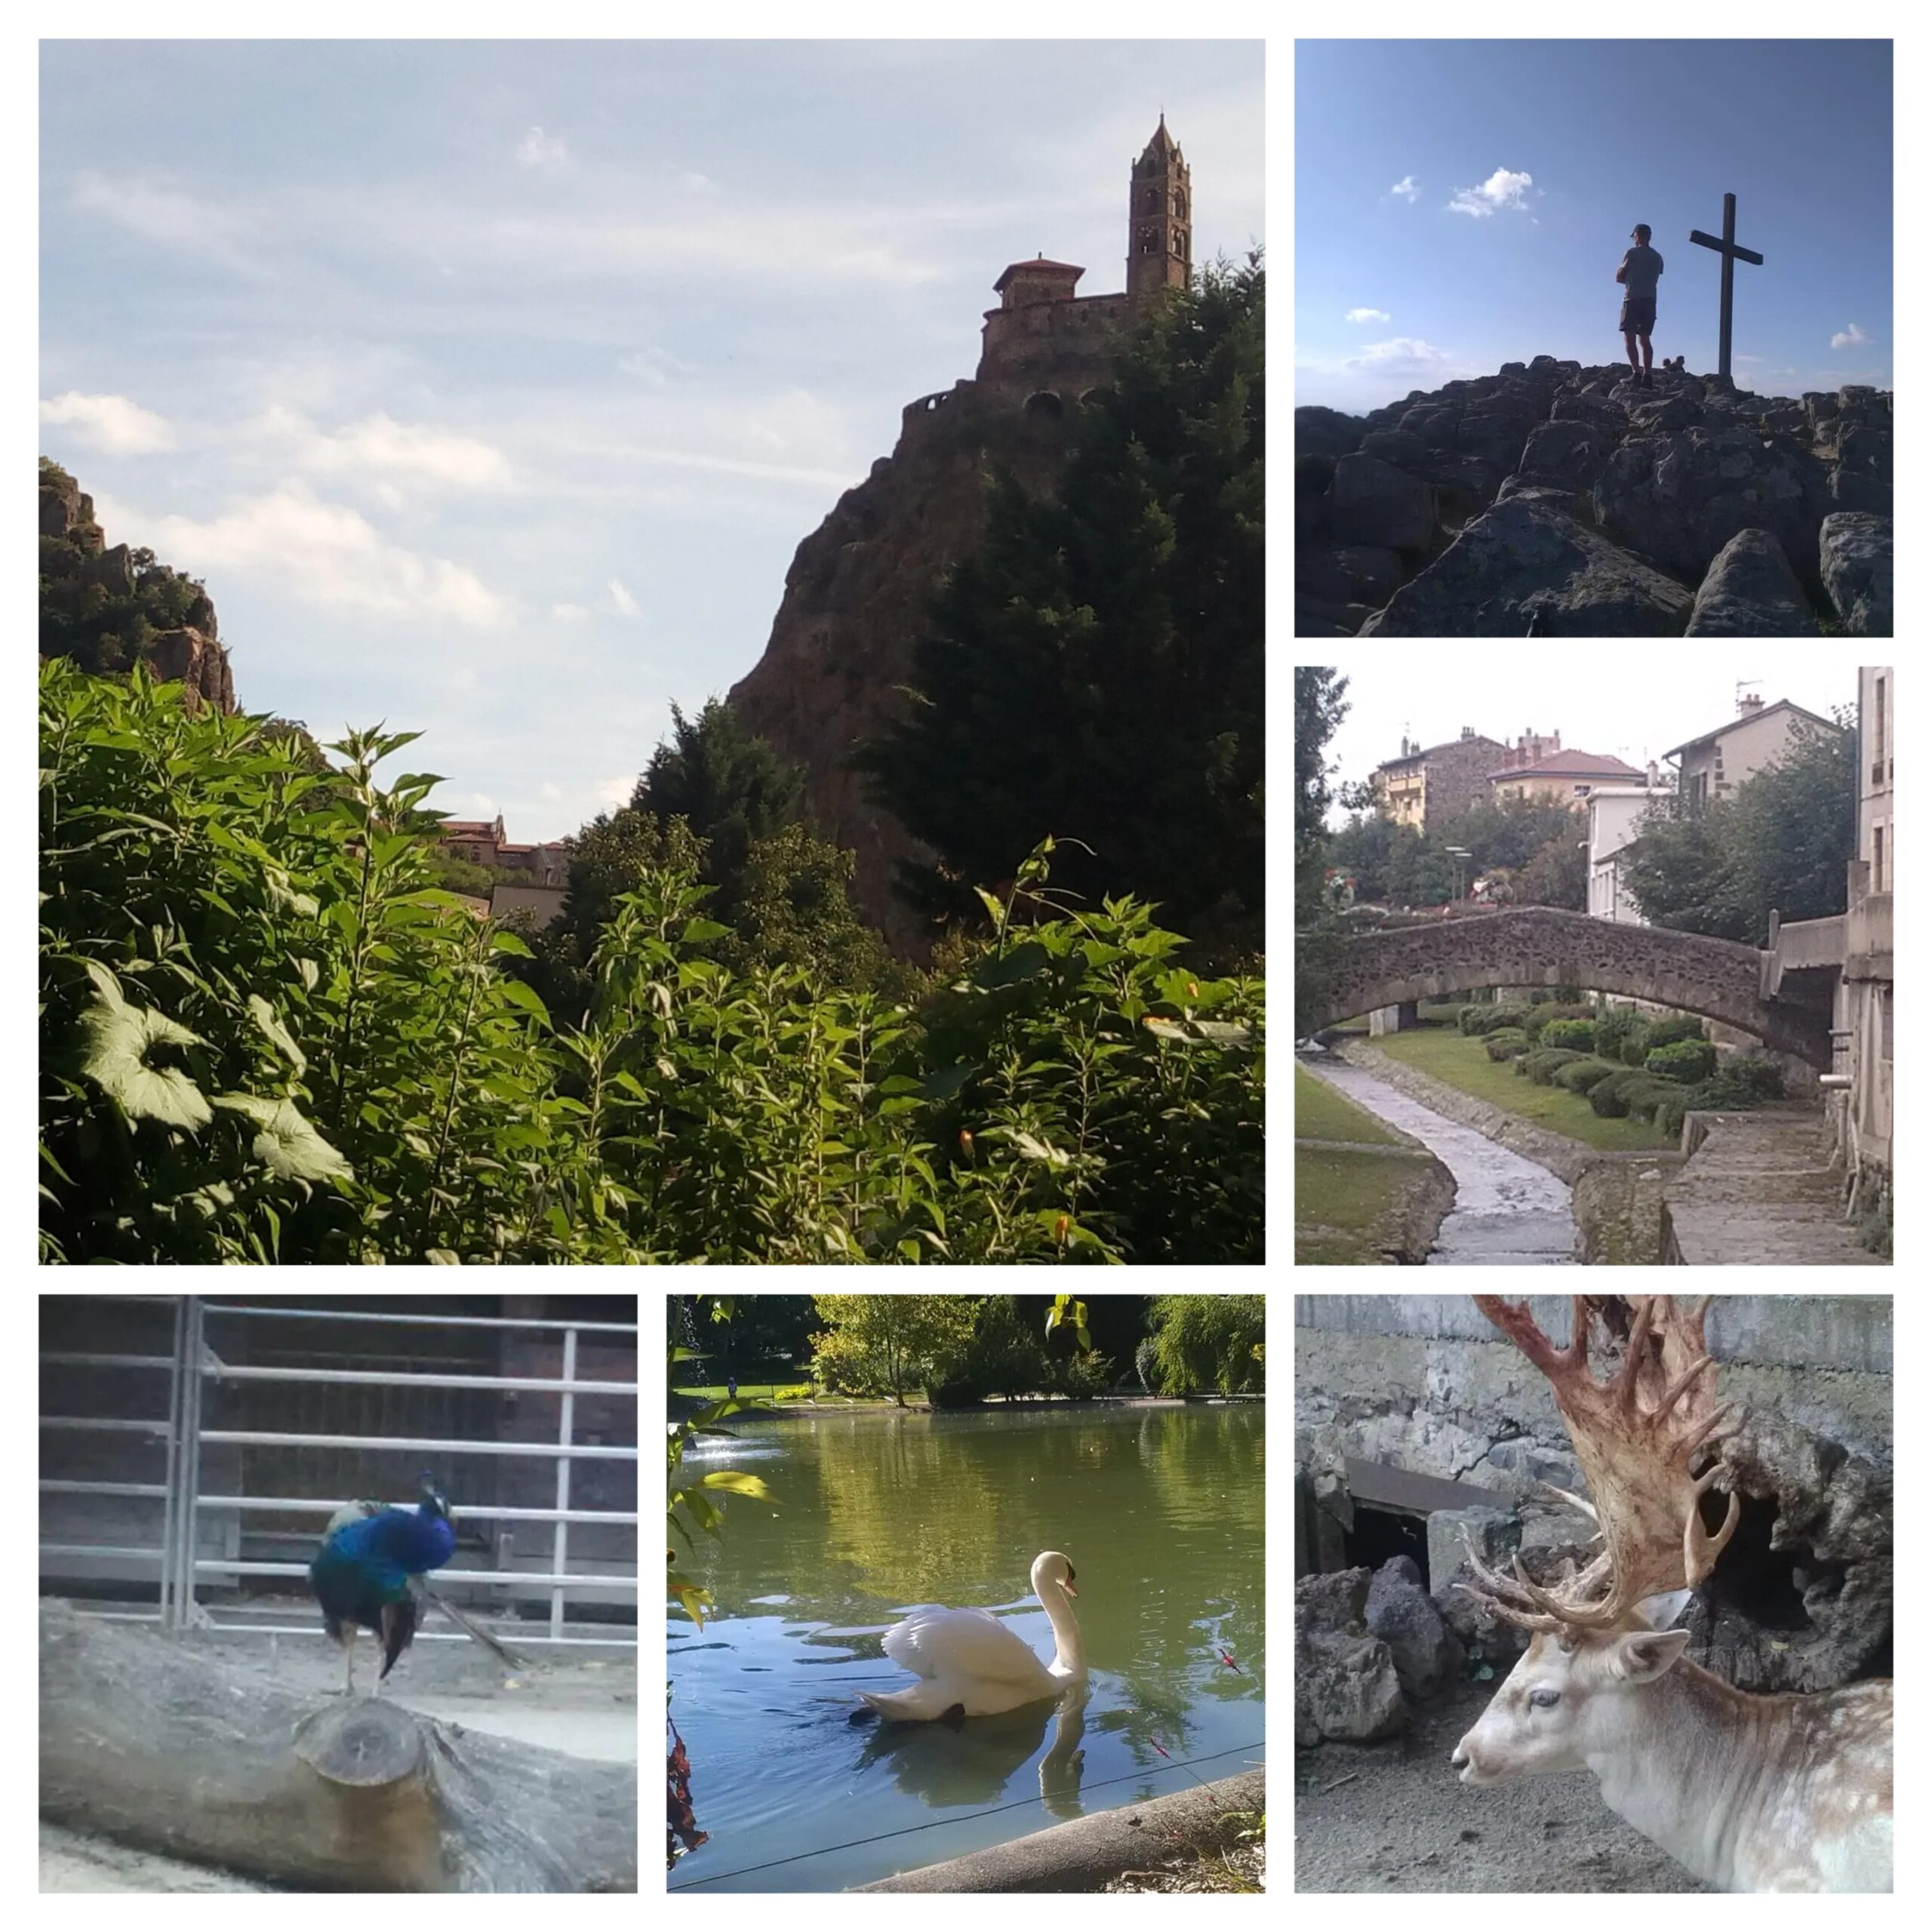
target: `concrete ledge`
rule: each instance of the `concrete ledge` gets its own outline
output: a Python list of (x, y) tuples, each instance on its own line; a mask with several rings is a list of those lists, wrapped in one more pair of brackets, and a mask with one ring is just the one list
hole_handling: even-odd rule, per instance
[(1124, 1871), (1143, 1868), (1174, 1850), (1160, 1834), (1173, 1834), (1191, 1845), (1211, 1847), (1233, 1843), (1240, 1824), (1223, 1815), (1232, 1812), (1259, 1812), (1265, 1809), (1265, 1770), (1259, 1768), (1170, 1796), (1127, 1805), (1063, 1824), (999, 1845), (857, 1887), (853, 1891), (909, 1893), (1094, 1892)]

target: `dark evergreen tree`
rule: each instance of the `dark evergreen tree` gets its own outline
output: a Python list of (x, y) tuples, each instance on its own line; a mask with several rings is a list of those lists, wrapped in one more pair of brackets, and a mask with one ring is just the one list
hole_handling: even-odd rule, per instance
[(1211, 269), (1198, 288), (1149, 307), (1119, 356), (1114, 381), (1069, 420), (1072, 450), (1054, 499), (1030, 503), (1008, 475), (995, 477), (983, 546), (954, 570), (934, 604), (931, 628), (915, 648), (903, 717), (855, 756), (883, 803), (939, 857), (936, 865), (901, 866), (901, 894), (922, 912), (952, 915), (977, 908), (971, 888), (1004, 881), (1044, 835), (1083, 841), (1092, 855), (1062, 845), (1054, 881), (1088, 899), (1131, 891), (1161, 903), (1163, 921), (1226, 951), (1260, 946), (1263, 900), (1263, 271), (1254, 257), (1244, 267)]
[(798, 768), (780, 759), (766, 740), (747, 734), (725, 701), (714, 697), (707, 700), (696, 718), (688, 718), (673, 704), (672, 735), (655, 749), (632, 795), (630, 808), (664, 819), (681, 818), (707, 848), (702, 878), (718, 890), (709, 909), (718, 917), (728, 918), (737, 901), (740, 879), (752, 844), (802, 818), (804, 810), (804, 777)]

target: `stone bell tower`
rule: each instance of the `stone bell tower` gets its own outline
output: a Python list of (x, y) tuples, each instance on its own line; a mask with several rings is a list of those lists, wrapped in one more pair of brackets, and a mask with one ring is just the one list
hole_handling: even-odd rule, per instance
[(1185, 288), (1190, 281), (1192, 221), (1190, 172), (1179, 147), (1165, 128), (1164, 112), (1155, 134), (1131, 169), (1129, 239), (1125, 286), (1130, 296), (1138, 296), (1165, 288)]

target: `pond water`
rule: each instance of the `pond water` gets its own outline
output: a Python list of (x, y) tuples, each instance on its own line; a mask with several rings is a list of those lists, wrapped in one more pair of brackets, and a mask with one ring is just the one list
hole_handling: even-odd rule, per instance
[[(728, 1497), (725, 1536), (681, 1565), (712, 1592), (718, 1611), (700, 1632), (681, 1620), (669, 1626), (670, 1713), (690, 1752), (692, 1805), (709, 1842), (678, 1862), (672, 1890), (836, 1890), (1002, 1842), (1064, 1820), (1230, 1776), (1264, 1760), (1263, 1408), (1260, 1404), (1044, 1406), (955, 1414), (831, 1414), (793, 1420), (734, 1419), (734, 1441), (698, 1441), (685, 1467), (745, 1469), (764, 1478), (774, 1500)], [(926, 1603), (992, 1610), (1045, 1660), (1053, 1654), (1051, 1628), (1027, 1580), (1035, 1555), (1064, 1551), (1077, 1572), (1077, 1614), (1090, 1669), (1084, 1692), (958, 1725), (850, 1723), (858, 1691), (906, 1688), (914, 1680), (882, 1653), (881, 1636), (907, 1610)]]

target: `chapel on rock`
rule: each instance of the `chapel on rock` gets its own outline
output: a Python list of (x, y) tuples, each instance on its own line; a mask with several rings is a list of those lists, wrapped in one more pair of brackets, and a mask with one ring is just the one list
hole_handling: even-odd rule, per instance
[[(1164, 115), (1140, 155), (1131, 163), (1125, 291), (1117, 294), (1081, 296), (1074, 292), (1084, 269), (1041, 257), (1009, 264), (993, 285), (1001, 306), (985, 313), (980, 358), (971, 387), (1054, 415), (1106, 378), (1114, 336), (1135, 303), (1168, 290), (1187, 288), (1192, 270), (1192, 205), (1190, 171), (1180, 148), (1165, 127)], [(934, 410), (970, 385), (961, 382), (952, 390), (909, 405), (906, 416)]]

